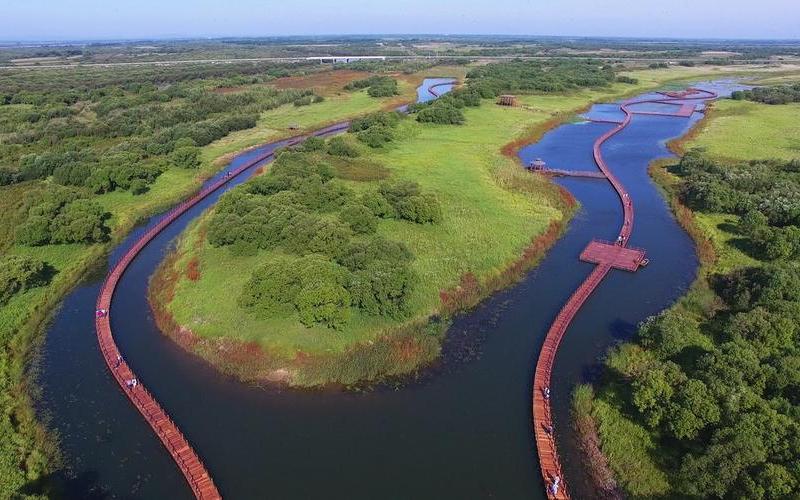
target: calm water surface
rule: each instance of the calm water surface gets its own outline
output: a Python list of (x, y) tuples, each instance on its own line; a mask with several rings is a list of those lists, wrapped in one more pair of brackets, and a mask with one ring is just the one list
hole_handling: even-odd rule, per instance
[[(531, 437), (530, 388), (533, 368), (544, 334), (564, 301), (591, 270), (591, 265), (578, 262), (578, 254), (592, 237), (614, 238), (622, 215), (617, 196), (604, 180), (558, 180), (583, 204), (566, 233), (537, 268), (519, 284), (488, 299), (473, 312), (457, 318), (451, 328), (442, 362), (414, 383), (397, 390), (383, 389), (367, 393), (304, 392), (248, 386), (226, 377), (174, 345), (156, 329), (146, 299), (147, 280), (186, 225), (217, 200), (219, 192), (195, 207), (159, 235), (138, 257), (122, 279), (114, 297), (112, 323), (115, 338), (129, 363), (186, 435), (205, 462), (225, 498), (336, 498), (351, 499), (400, 498), (544, 498)], [(59, 434), (65, 459), (70, 466), (68, 493), (73, 499), (104, 495), (117, 498), (192, 498), (182, 476), (151, 430), (111, 378), (100, 355), (94, 331), (93, 310), (103, 272), (69, 294), (47, 331), (38, 378), (43, 390), (39, 410)], [(591, 375), (595, 362), (613, 342), (631, 337), (638, 322), (669, 305), (683, 293), (695, 276), (697, 265), (692, 242), (679, 227), (645, 172), (651, 160), (668, 155), (664, 141), (685, 133), (693, 119), (637, 116), (630, 127), (604, 145), (604, 157), (630, 192), (636, 207), (636, 223), (630, 244), (646, 248), (652, 264), (636, 274), (613, 271), (577, 316), (563, 343), (554, 372), (553, 397), (557, 432), (573, 493), (585, 493), (575, 447), (568, 428), (569, 387)], [(561, 126), (519, 154), (525, 162), (539, 156), (556, 168), (593, 169), (591, 143), (612, 125), (579, 123)], [(119, 258), (152, 221), (133, 232), (110, 256), (109, 265)], [(275, 145), (239, 155), (228, 168), (232, 168)], [(610, 114), (608, 106), (598, 105), (591, 112)]]

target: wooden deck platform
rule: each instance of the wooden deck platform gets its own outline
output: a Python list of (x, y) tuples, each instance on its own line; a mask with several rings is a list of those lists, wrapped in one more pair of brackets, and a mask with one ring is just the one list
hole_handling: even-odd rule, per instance
[(645, 250), (632, 247), (625, 247), (609, 242), (598, 240), (593, 240), (589, 244), (583, 251), (579, 257), (583, 261), (598, 264), (606, 264), (613, 268), (633, 272), (640, 268), (645, 257)]

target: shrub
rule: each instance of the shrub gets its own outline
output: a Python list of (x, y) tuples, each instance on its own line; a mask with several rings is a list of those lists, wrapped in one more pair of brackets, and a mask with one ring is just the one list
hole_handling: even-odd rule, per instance
[(348, 157), (355, 157), (359, 156), (359, 152), (354, 146), (349, 143), (342, 137), (333, 137), (328, 142), (327, 152), (333, 156)]
[(350, 128), (350, 132), (356, 132), (363, 131), (376, 126), (380, 126), (392, 128), (399, 124), (402, 116), (396, 112), (376, 112), (360, 118), (354, 119), (351, 123)]
[(378, 260), (385, 260), (396, 265), (403, 265), (413, 259), (413, 255), (404, 243), (385, 239), (385, 238), (375, 235), (365, 240), (357, 240), (350, 242), (346, 250), (338, 255), (337, 262), (353, 271), (366, 269), (369, 265)]
[(298, 150), (306, 152), (317, 152), (324, 151), (326, 147), (325, 140), (319, 137), (312, 136), (306, 139), (298, 146)]
[(18, 229), (16, 235), (17, 241), (21, 244), (32, 246), (37, 246), (49, 243), (89, 243), (106, 241), (110, 231), (105, 222), (110, 216), (98, 203), (85, 199), (74, 199), (74, 194), (67, 192), (60, 194), (53, 194), (51, 198), (46, 200), (30, 209), (28, 218)]
[(29, 257), (10, 255), (8, 256), (0, 257), (0, 304), (5, 304), (14, 295), (29, 289), (46, 285), (49, 280), (49, 276), (51, 272), (51, 268), (43, 261)]
[(375, 97), (387, 97), (399, 94), (397, 80), (390, 77), (377, 75), (379, 76), (373, 76), (366, 79), (358, 80), (351, 82), (344, 87), (347, 90), (354, 90), (368, 88), (368, 95)]
[(374, 233), (377, 227), (377, 220), (372, 211), (363, 205), (356, 204), (352, 204), (344, 207), (339, 215), (341, 221), (349, 225), (355, 234), (365, 234)]
[(403, 181), (394, 183), (382, 183), (379, 189), (380, 193), (392, 206), (396, 213), (396, 217), (418, 223), (436, 223), (441, 221), (442, 215), (441, 207), (436, 197), (430, 194), (422, 194), (418, 184), (414, 182)]
[(380, 148), (394, 140), (394, 134), (390, 128), (383, 126), (374, 126), (356, 134), (357, 139), (372, 148)]
[(81, 163), (69, 163), (55, 168), (53, 172), (53, 178), (54, 182), (63, 185), (83, 186), (91, 174), (91, 170), (88, 165)]
[(353, 304), (368, 314), (398, 317), (406, 312), (407, 300), (411, 290), (414, 279), (413, 275), (408, 266), (387, 260), (376, 260), (371, 263), (363, 270), (354, 273), (349, 288)]
[(304, 255), (318, 253), (333, 256), (340, 255), (348, 245), (352, 233), (349, 228), (340, 222), (325, 219), (315, 214), (300, 213), (293, 217), (281, 234), (281, 238), (287, 250), (298, 255)]
[(146, 181), (142, 179), (135, 179), (131, 182), (129, 190), (132, 194), (137, 195), (143, 194), (147, 192), (149, 188)]
[(51, 241), (55, 243), (88, 243), (105, 241), (108, 237), (109, 230), (104, 221), (111, 215), (104, 211), (100, 205), (92, 201), (84, 199), (79, 199), (64, 206), (51, 225)]
[(190, 169), (194, 169), (200, 166), (200, 153), (199, 148), (191, 146), (185, 146), (175, 149), (169, 156), (170, 160), (173, 165), (181, 168)]
[(399, 202), (395, 208), (399, 218), (414, 222), (419, 224), (440, 222), (442, 218), (442, 213), (440, 205), (436, 197), (430, 194), (418, 195), (409, 197)]
[(43, 216), (31, 216), (16, 230), (16, 239), (19, 244), (30, 246), (39, 246), (47, 244), (51, 239), (50, 226), (51, 220)]
[(351, 300), (349, 292), (340, 285), (318, 281), (302, 289), (295, 300), (300, 320), (305, 326), (311, 326), (317, 323), (321, 323), (331, 328), (338, 329), (344, 326), (350, 318), (350, 304)]
[(620, 83), (629, 84), (634, 85), (639, 83), (638, 79), (627, 76), (617, 76), (616, 81)]
[(8, 167), (0, 167), (0, 186), (8, 185), (19, 182), (21, 179), (20, 173), (13, 169)]
[(344, 287), (350, 280), (349, 272), (344, 268), (320, 255), (309, 255), (301, 258), (274, 257), (255, 270), (243, 289), (239, 299), (240, 305), (250, 311), (263, 316), (273, 314), (286, 306), (292, 306), (298, 313), (301, 321), (308, 326), (318, 323), (322, 323), (332, 328), (340, 328), (349, 320), (350, 295)]
[(396, 213), (392, 205), (381, 193), (373, 191), (367, 191), (360, 196), (359, 203), (368, 208), (372, 213), (374, 215), (381, 218), (390, 218), (395, 217)]
[(417, 118), (418, 122), (444, 124), (463, 124), (465, 120), (463, 113), (460, 109), (448, 104), (442, 104), (438, 105), (434, 104), (421, 109), (417, 114)]

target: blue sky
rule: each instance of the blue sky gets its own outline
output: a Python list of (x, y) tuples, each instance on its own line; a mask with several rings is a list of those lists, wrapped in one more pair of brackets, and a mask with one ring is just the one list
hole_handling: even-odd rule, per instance
[(497, 34), (596, 36), (731, 38), (800, 38), (800, 0), (390, 0), (368, 1), (351, 0), (4, 0), (0, 20), (0, 40), (43, 40), (210, 36), (253, 36), (325, 34), (401, 33)]

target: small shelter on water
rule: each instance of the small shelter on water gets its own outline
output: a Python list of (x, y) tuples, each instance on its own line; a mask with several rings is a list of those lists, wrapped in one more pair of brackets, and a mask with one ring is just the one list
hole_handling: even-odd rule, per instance
[(546, 169), (546, 164), (544, 160), (540, 158), (536, 158), (529, 164), (528, 169), (532, 171), (542, 171)]

